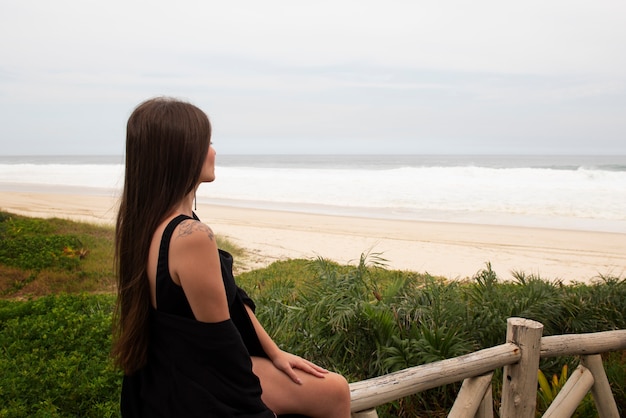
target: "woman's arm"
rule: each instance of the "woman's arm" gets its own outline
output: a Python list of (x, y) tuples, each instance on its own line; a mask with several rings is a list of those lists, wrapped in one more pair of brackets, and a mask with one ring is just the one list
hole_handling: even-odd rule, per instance
[(170, 246), (169, 261), (173, 279), (180, 283), (196, 319), (202, 322), (220, 322), (230, 318), (227, 299), (221, 274), (220, 262), (214, 234), (208, 226), (198, 221), (192, 220), (184, 220), (175, 230)]
[(250, 307), (245, 305), (246, 309), (251, 320), (262, 347), (276, 368), (288, 375), (295, 383), (301, 384), (302, 382), (294, 371), (294, 369), (298, 369), (317, 377), (322, 378), (329, 372), (327, 370), (307, 360), (293, 354), (281, 350), (268, 334), (258, 320)]

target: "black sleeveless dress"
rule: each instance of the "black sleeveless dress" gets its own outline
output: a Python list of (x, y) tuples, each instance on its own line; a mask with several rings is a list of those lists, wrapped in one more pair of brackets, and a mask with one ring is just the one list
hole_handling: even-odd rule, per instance
[(173, 231), (180, 222), (190, 218), (185, 215), (179, 215), (168, 224), (161, 239), (156, 281), (157, 309), (150, 309), (150, 340), (147, 365), (131, 376), (124, 376), (121, 398), (122, 417), (213, 417), (274, 418), (275, 414), (262, 402), (260, 382), (252, 370), (251, 355), (266, 357), (246, 310), (245, 303), (254, 309), (254, 304), (245, 292), (236, 286), (232, 272), (232, 256), (224, 251), (219, 251), (222, 274), (229, 305), (231, 319), (217, 323), (207, 323), (196, 321), (182, 288), (173, 282), (169, 274), (168, 257), (170, 241)]

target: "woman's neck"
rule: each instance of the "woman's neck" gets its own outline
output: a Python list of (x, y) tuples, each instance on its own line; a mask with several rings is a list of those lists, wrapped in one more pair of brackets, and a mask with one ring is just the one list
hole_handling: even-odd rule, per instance
[(192, 217), (194, 204), (195, 197), (195, 193), (191, 192), (176, 206), (175, 206), (173, 210), (173, 214), (184, 214)]

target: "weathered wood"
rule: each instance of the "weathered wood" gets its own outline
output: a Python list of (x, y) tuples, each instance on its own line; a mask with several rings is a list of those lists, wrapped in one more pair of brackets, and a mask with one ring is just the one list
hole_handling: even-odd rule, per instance
[(480, 376), (465, 379), (463, 383), (452, 408), (449, 413), (448, 418), (471, 418), (475, 417), (487, 390), (491, 388), (491, 383), (493, 375), (493, 372)]
[(487, 389), (483, 398), (479, 406), (479, 408), (474, 418), (494, 418), (493, 396), (492, 392), (493, 392), (491, 384)]
[(365, 410), (420, 392), (447, 384), (457, 382), (467, 378), (484, 374), (509, 364), (517, 362), (521, 357), (520, 350), (515, 344), (506, 343), (501, 345), (485, 349), (458, 357), (409, 368), (382, 376), (356, 382), (350, 384), (351, 394), (351, 411), (356, 412)]
[(571, 417), (582, 400), (594, 384), (594, 378), (592, 374), (586, 367), (579, 365), (571, 375), (556, 397), (552, 402), (544, 414), (542, 418), (567, 418)]
[[(507, 410), (517, 403), (524, 402), (524, 398), (519, 391), (520, 383), (516, 383), (516, 391), (510, 391), (510, 381), (507, 385), (507, 371), (515, 369), (506, 365), (518, 362), (515, 366), (521, 372), (528, 371), (526, 387), (532, 379), (532, 407), (526, 408), (534, 410), (536, 402), (536, 371), (539, 366), (525, 370), (523, 364), (529, 364), (528, 359), (521, 360), (522, 354), (532, 347), (525, 343), (509, 341), (509, 334), (507, 330), (507, 343), (463, 356), (407, 369), (386, 375), (350, 384), (352, 400), (351, 409), (354, 418), (377, 418), (375, 407), (419, 392), (484, 374), (505, 366), (504, 381), (501, 417), (505, 418), (504, 402), (508, 402)], [(618, 412), (600, 358), (591, 354), (626, 350), (626, 330), (618, 330), (605, 332), (542, 337), (540, 341), (540, 354), (541, 358), (572, 355), (583, 355), (582, 364), (589, 369), (595, 380), (592, 390), (601, 418), (618, 418)], [(490, 388), (485, 395), (476, 414), (476, 418), (493, 418), (493, 400)], [(532, 415), (518, 415), (516, 410), (511, 416), (527, 417)], [(518, 318), (509, 318), (516, 321), (529, 321)], [(526, 396), (531, 397), (531, 390), (528, 389)]]
[(584, 356), (581, 359), (581, 364), (591, 372), (594, 378), (594, 384), (591, 389), (598, 413), (600, 418), (619, 418), (619, 412), (607, 377), (603, 365), (601, 357), (598, 353), (594, 355)]
[(539, 367), (541, 340), (543, 325), (538, 322), (521, 318), (508, 318), (506, 343), (513, 343), (519, 347), (521, 354), (519, 362), (504, 366), (504, 374), (502, 394), (501, 418), (534, 418), (536, 403), (537, 379), (537, 371)]
[(541, 347), (541, 358), (564, 356), (583, 355), (596, 354), (606, 352), (624, 350), (626, 349), (626, 330), (611, 331), (581, 334), (572, 334), (553, 336), (547, 336), (542, 338)]
[(376, 409), (368, 409), (368, 410), (357, 412), (353, 412), (351, 415), (352, 418), (378, 418), (377, 414)]

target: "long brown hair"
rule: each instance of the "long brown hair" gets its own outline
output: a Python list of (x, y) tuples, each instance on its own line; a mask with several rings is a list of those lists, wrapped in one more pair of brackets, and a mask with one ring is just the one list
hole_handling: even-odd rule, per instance
[(169, 98), (154, 98), (141, 103), (132, 113), (127, 124), (124, 185), (116, 224), (115, 241), (115, 257), (118, 286), (118, 293), (114, 324), (114, 340), (112, 352), (116, 364), (127, 374), (132, 374), (146, 364), (149, 339), (148, 321), (150, 308), (150, 294), (146, 268), (151, 240), (157, 227), (185, 197), (197, 187), (210, 144), (211, 126), (206, 114), (191, 104)]

